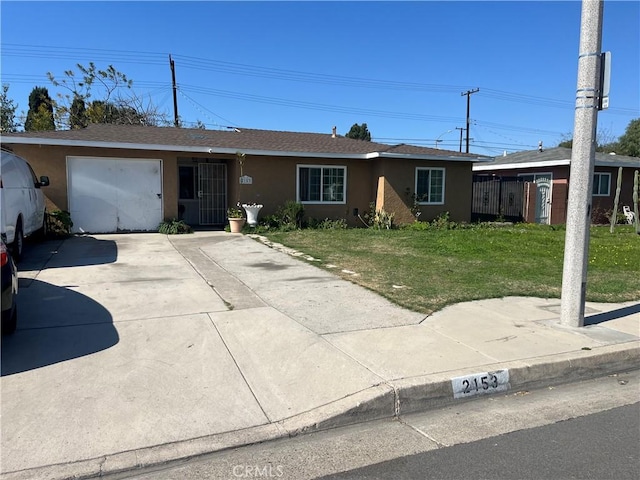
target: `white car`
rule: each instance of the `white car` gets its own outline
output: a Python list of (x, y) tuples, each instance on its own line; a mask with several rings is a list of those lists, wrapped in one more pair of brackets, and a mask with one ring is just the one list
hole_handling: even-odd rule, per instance
[(10, 248), (14, 257), (18, 261), (22, 255), (24, 238), (35, 233), (45, 233), (46, 228), (45, 199), (41, 187), (49, 185), (49, 177), (43, 176), (38, 179), (29, 164), (22, 158), (10, 152), (1, 150), (0, 181), (1, 232), (6, 243)]

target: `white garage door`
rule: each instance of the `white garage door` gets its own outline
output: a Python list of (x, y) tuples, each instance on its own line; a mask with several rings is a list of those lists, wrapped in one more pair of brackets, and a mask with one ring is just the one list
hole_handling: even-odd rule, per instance
[(163, 218), (162, 207), (162, 171), (161, 160), (82, 157), (68, 157), (67, 165), (69, 205), (74, 233), (109, 233), (121, 231), (143, 231), (156, 230)]

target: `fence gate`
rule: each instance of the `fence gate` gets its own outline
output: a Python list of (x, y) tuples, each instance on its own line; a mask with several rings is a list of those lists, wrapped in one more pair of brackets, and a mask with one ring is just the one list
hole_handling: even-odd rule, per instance
[(474, 175), (473, 180), (472, 211), (471, 221), (494, 221), (498, 219), (503, 219), (507, 221), (519, 222), (523, 220), (524, 181), (516, 177), (500, 177), (485, 175)]

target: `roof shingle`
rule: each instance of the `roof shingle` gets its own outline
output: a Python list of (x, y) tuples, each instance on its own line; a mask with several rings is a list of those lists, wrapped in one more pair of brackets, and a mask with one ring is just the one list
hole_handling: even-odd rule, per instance
[[(492, 166), (524, 164), (543, 162), (566, 162), (571, 160), (572, 152), (572, 148), (556, 147), (540, 151), (536, 150), (516, 152), (508, 155), (495, 157), (494, 161), (482, 164), (482, 169), (487, 169)], [(621, 155), (613, 155), (601, 152), (597, 152), (595, 157), (597, 165), (628, 166), (634, 168), (640, 168), (640, 158)]]
[(276, 152), (302, 152), (320, 154), (364, 154), (383, 152), (390, 154), (456, 157), (462, 159), (477, 160), (479, 156), (449, 151), (403, 144), (394, 146), (327, 134), (249, 129), (212, 130), (128, 125), (92, 124), (83, 129), (58, 131), (20, 132), (3, 136), (2, 143), (11, 143), (14, 138), (22, 142), (29, 139), (36, 139), (67, 142), (71, 144), (98, 143), (125, 145), (149, 145), (150, 148), (164, 146), (194, 148), (194, 147), (245, 150), (254, 150)]

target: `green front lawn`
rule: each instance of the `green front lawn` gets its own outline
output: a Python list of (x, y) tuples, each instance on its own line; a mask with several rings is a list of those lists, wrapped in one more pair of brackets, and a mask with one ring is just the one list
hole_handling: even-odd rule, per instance
[[(270, 232), (265, 235), (271, 240), (299, 250), (321, 260), (317, 264), (376, 292), (404, 307), (427, 314), (451, 304), (472, 300), (508, 296), (529, 296), (559, 299), (561, 291), (565, 230), (537, 225), (520, 224), (496, 229), (485, 227), (445, 230), (429, 229), (424, 231), (359, 229), (335, 230), (301, 230), (286, 232)], [(587, 300), (601, 302), (631, 301), (640, 299), (640, 239), (631, 226), (618, 226), (614, 234), (609, 234), (609, 227), (592, 227), (591, 232), (587, 290)], [(358, 274), (343, 273), (342, 269)]]

